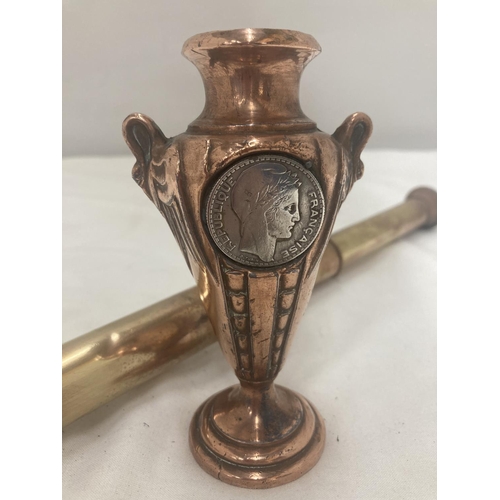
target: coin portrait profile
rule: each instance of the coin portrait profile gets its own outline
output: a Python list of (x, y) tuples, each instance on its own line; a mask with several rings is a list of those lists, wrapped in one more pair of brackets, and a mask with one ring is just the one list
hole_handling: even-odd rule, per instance
[(277, 238), (286, 239), (291, 238), (293, 226), (300, 220), (299, 203), (298, 179), (291, 176), (291, 172), (281, 165), (277, 164), (265, 164), (259, 169), (248, 169), (241, 174), (231, 193), (231, 207), (240, 220), (240, 233), (241, 239), (238, 246), (240, 251), (256, 255), (264, 262), (271, 262), (274, 258)]
[(207, 208), (207, 220), (210, 233), (217, 245), (225, 254), (238, 262), (266, 267), (280, 264), (296, 257), (309, 247), (321, 226), (324, 204), (322, 192), (317, 181), (312, 174), (296, 161), (283, 157), (272, 155), (259, 155), (242, 161), (233, 166), (219, 180), (210, 193)]

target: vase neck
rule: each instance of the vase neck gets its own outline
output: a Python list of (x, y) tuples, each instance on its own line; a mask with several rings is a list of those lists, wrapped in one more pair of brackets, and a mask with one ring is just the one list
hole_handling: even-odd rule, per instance
[(196, 65), (202, 76), (205, 88), (206, 98), (204, 110), (198, 118), (190, 124), (188, 131), (203, 133), (240, 129), (248, 131), (306, 130), (315, 129), (316, 124), (305, 115), (300, 107), (299, 94), (300, 77), (307, 63), (320, 51), (316, 48), (288, 45), (284, 43), (251, 43), (243, 44), (233, 41), (224, 45), (212, 46), (198, 46), (188, 40), (183, 51), (185, 56)]

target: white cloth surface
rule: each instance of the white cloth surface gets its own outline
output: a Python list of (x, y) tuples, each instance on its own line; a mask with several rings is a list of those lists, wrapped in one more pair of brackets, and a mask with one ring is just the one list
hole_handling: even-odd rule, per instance
[[(238, 381), (216, 344), (171, 368), (166, 374), (134, 389), (63, 429), (63, 496), (66, 500), (123, 499), (287, 499), (336, 499), (347, 500), (434, 499), (436, 495), (436, 228), (417, 232), (368, 257), (315, 291), (299, 327), (286, 363), (276, 382), (298, 391), (314, 403), (326, 421), (327, 439), (323, 456), (312, 470), (295, 482), (268, 490), (246, 490), (223, 484), (202, 471), (191, 456), (188, 445), (188, 428), (193, 411), (210, 395)], [(131, 179), (134, 157), (72, 158), (63, 160), (63, 342), (194, 285), (181, 253), (163, 217)], [(362, 154), (366, 175), (357, 182), (340, 211), (335, 230), (360, 221), (401, 202), (410, 190), (418, 186), (436, 187), (436, 152), (367, 151)]]

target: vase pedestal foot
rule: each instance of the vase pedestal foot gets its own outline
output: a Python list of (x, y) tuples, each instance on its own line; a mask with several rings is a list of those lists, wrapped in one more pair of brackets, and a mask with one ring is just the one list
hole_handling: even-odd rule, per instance
[(243, 383), (228, 388), (208, 399), (196, 412), (190, 425), (190, 448), (197, 462), (206, 472), (226, 483), (245, 488), (268, 488), (281, 485), (297, 479), (307, 472), (317, 463), (324, 449), (325, 437), (324, 421), (315, 408), (302, 396), (286, 388), (272, 384), (267, 385)]

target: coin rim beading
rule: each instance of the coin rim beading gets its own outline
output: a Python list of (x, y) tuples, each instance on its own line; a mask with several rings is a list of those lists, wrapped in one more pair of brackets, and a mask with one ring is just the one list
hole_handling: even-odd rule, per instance
[[(272, 155), (260, 154), (255, 156), (250, 157), (240, 160), (225, 170), (210, 190), (207, 199), (207, 203), (205, 211), (207, 228), (211, 238), (214, 242), (219, 250), (227, 257), (239, 264), (259, 268), (270, 268), (282, 265), (296, 259), (309, 249), (316, 239), (324, 222), (325, 210), (324, 194), (317, 178), (297, 160), (277, 155)], [(262, 262), (247, 261), (245, 256), (240, 259), (228, 254), (221, 245), (216, 235), (214, 234), (213, 221), (211, 214), (215, 200), (213, 194), (217, 192), (223, 182), (225, 182), (229, 175), (245, 167), (254, 166), (267, 161), (279, 163), (296, 168), (306, 176), (317, 189), (320, 195), (318, 198), (320, 204), (321, 210), (320, 222), (314, 236), (308, 244), (299, 253), (295, 254), (288, 258), (276, 260), (269, 264)]]

